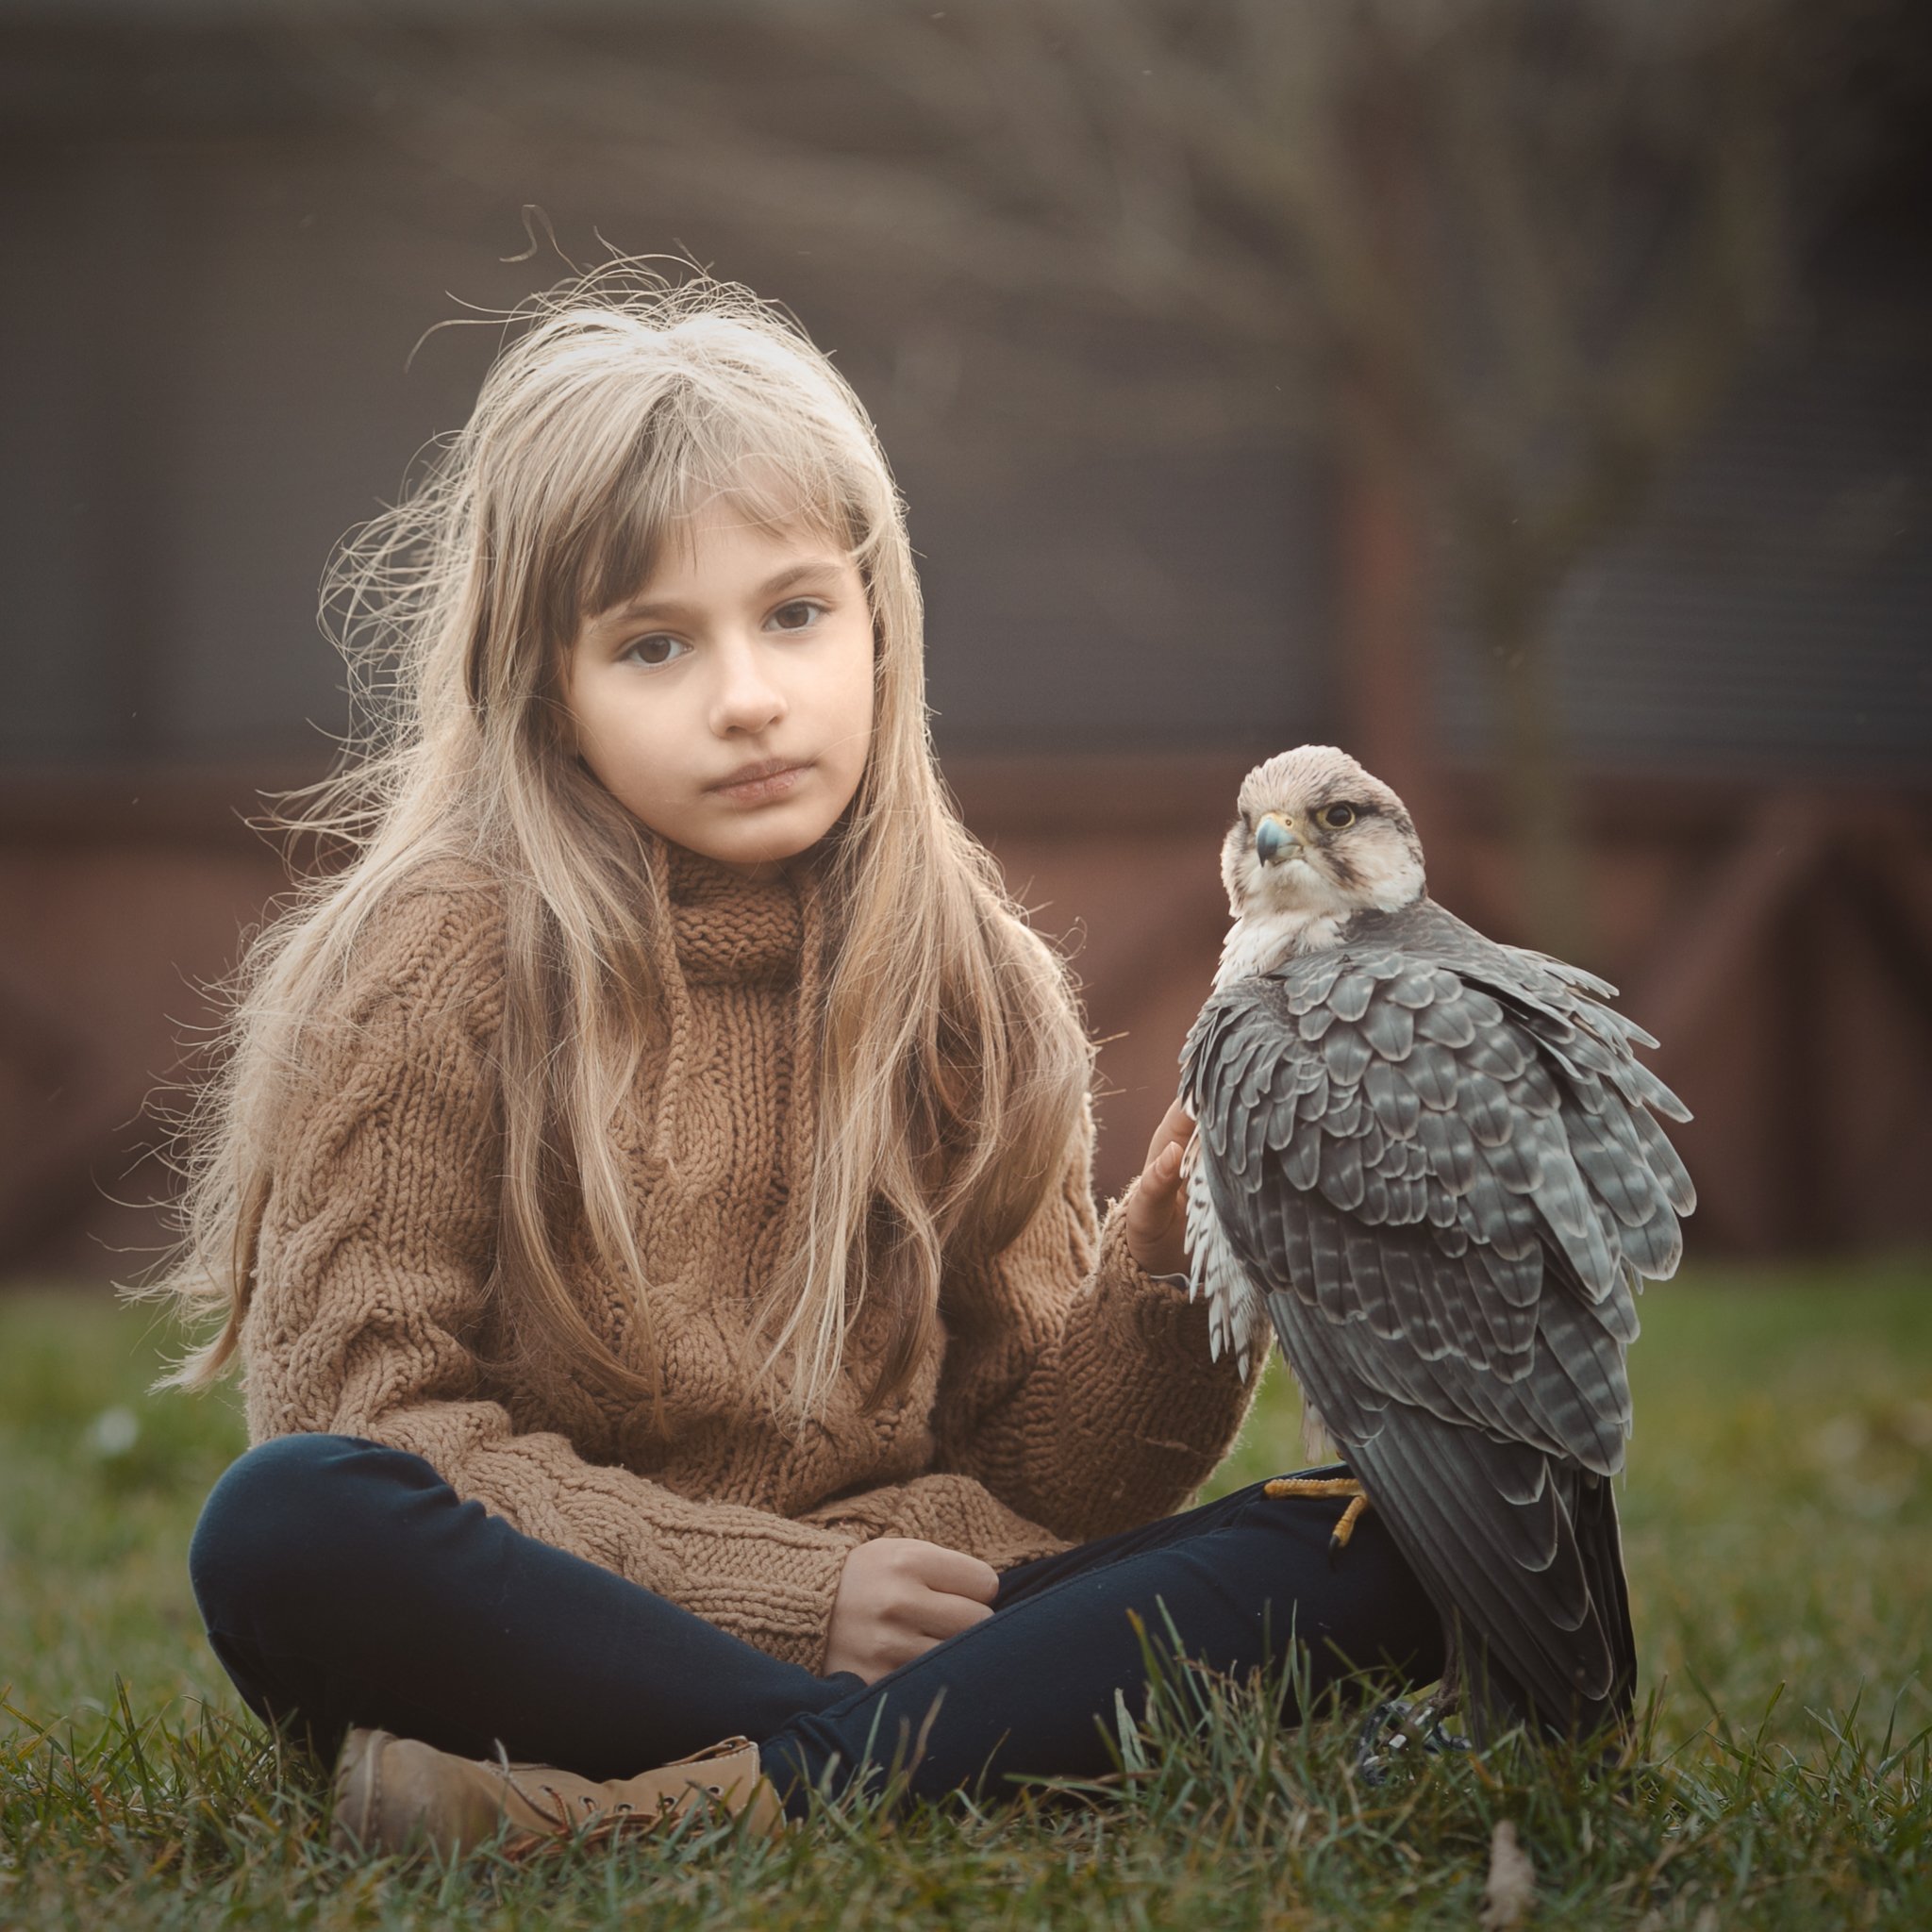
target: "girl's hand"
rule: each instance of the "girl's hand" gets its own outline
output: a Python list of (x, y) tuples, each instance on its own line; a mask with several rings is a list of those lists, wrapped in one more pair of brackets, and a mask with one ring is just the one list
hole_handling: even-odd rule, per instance
[(846, 1558), (830, 1619), (825, 1664), (827, 1674), (853, 1673), (868, 1684), (989, 1616), (998, 1587), (997, 1573), (976, 1557), (920, 1540), (887, 1536), (857, 1546)]
[(1188, 1266), (1184, 1237), (1186, 1214), (1179, 1183), (1182, 1157), (1195, 1131), (1195, 1123), (1178, 1100), (1169, 1109), (1150, 1143), (1146, 1164), (1126, 1199), (1124, 1212), (1126, 1241), (1134, 1259), (1145, 1273), (1158, 1275), (1185, 1274)]

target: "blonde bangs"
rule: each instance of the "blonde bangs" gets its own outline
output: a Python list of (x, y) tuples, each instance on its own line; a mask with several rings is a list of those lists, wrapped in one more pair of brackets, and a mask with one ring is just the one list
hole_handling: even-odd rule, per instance
[[(654, 380), (621, 370), (630, 335), (657, 333), (657, 325), (606, 308), (581, 308), (561, 312), (531, 340), (529, 384), (533, 431), (546, 443), (534, 467), (552, 500), (533, 507), (532, 525), (546, 525), (558, 536), (547, 577), (553, 634), (575, 635), (577, 625), (638, 593), (706, 505), (722, 500), (750, 525), (773, 533), (810, 530), (867, 565), (899, 509), (866, 425), (852, 417), (842, 387), (826, 369), (801, 368), (792, 345), (774, 341), (726, 311), (701, 311), (668, 323), (681, 352), (677, 365), (653, 370)], [(602, 416), (601, 433), (587, 449), (577, 419), (590, 409)], [(551, 337), (570, 345), (553, 366), (541, 353)]]

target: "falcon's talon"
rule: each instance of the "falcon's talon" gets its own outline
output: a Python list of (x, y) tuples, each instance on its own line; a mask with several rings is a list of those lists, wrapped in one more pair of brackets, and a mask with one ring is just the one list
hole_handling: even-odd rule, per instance
[(1352, 1477), (1335, 1478), (1283, 1477), (1271, 1480), (1263, 1485), (1263, 1493), (1272, 1498), (1297, 1495), (1319, 1497), (1347, 1496), (1351, 1499), (1333, 1529), (1328, 1546), (1328, 1562), (1333, 1569), (1341, 1551), (1348, 1545), (1357, 1521), (1372, 1502), (1358, 1479)]
[(1330, 1549), (1334, 1552), (1346, 1547), (1352, 1536), (1356, 1524), (1364, 1511), (1370, 1507), (1370, 1500), (1365, 1491), (1357, 1494), (1348, 1505), (1331, 1534)]

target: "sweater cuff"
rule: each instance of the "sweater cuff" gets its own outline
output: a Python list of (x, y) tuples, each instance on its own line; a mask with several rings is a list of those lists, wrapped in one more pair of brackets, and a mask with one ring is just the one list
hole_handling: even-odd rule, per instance
[(863, 1533), (812, 1526), (787, 1521), (782, 1535), (768, 1540), (750, 1537), (734, 1540), (733, 1554), (744, 1557), (743, 1566), (728, 1562), (689, 1578), (680, 1606), (782, 1661), (796, 1664), (818, 1675), (824, 1674), (831, 1614), (848, 1555), (864, 1538)]
[(1208, 1315), (1206, 1301), (1190, 1301), (1186, 1278), (1150, 1275), (1135, 1259), (1125, 1235), (1124, 1197), (1109, 1206), (1102, 1225), (1094, 1270), (1095, 1288), (1100, 1293), (1121, 1297), (1129, 1313), (1135, 1334), (1150, 1353), (1172, 1364), (1175, 1372), (1215, 1382), (1240, 1379), (1230, 1358), (1216, 1364), (1210, 1357)]

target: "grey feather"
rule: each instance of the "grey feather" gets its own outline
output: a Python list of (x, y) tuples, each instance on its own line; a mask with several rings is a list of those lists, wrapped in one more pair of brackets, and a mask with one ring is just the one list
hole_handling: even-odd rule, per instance
[(1476, 1024), (1466, 1001), (1460, 998), (1447, 1000), (1440, 998), (1415, 1015), (1415, 1030), (1419, 1036), (1451, 1049), (1468, 1046), (1476, 1035)]
[(1409, 1007), (1394, 1002), (1392, 996), (1374, 1003), (1362, 1017), (1360, 1028), (1370, 1046), (1385, 1062), (1399, 1062), (1408, 1058), (1415, 1037), (1416, 1014)]
[(1500, 1083), (1480, 1073), (1471, 1072), (1462, 1078), (1457, 1109), (1477, 1141), (1486, 1148), (1494, 1149), (1507, 1145), (1512, 1136), (1513, 1113), (1510, 1095)]
[(1418, 1038), (1403, 1066), (1407, 1078), (1425, 1106), (1446, 1112), (1456, 1106), (1458, 1083), (1457, 1062), (1452, 1052), (1441, 1044)]
[(1291, 1187), (1305, 1192), (1314, 1187), (1320, 1173), (1323, 1141), (1317, 1134), (1305, 1132), (1290, 1140), (1282, 1168), (1282, 1174)]
[(1477, 1152), (1474, 1135), (1459, 1116), (1441, 1110), (1432, 1110), (1420, 1117), (1416, 1137), (1430, 1163), (1432, 1173), (1450, 1192), (1458, 1196), (1467, 1192), (1476, 1174)]
[(1323, 1143), (1319, 1185), (1324, 1195), (1333, 1206), (1345, 1211), (1358, 1208), (1363, 1192), (1363, 1175), (1359, 1144), (1352, 1139), (1338, 1140), (1326, 1139)]
[(1629, 1117), (1651, 1172), (1663, 1187), (1668, 1201), (1679, 1215), (1689, 1215), (1695, 1208), (1695, 1191), (1690, 1176), (1674, 1148), (1654, 1120), (1641, 1109), (1633, 1109)]
[[(1405, 1140), (1415, 1133), (1422, 1105), (1412, 1087), (1391, 1066), (1386, 1056), (1373, 1059), (1364, 1074), (1363, 1093), (1369, 1105), (1387, 1135)], [(1369, 1042), (1382, 1053), (1372, 1034)]]
[(1376, 988), (1376, 980), (1373, 972), (1357, 972), (1339, 976), (1325, 1002), (1337, 1017), (1351, 1024), (1359, 1022), (1367, 1010)]
[(1307, 973), (1298, 976), (1293, 986), (1289, 989), (1290, 1009), (1298, 1014), (1326, 1003), (1330, 992), (1341, 972), (1344, 962), (1339, 954), (1309, 958)]
[(1344, 1024), (1339, 1024), (1330, 1029), (1323, 1041), (1324, 1057), (1332, 1083), (1352, 1088), (1361, 1079), (1371, 1058), (1372, 1050), (1359, 1029)]

